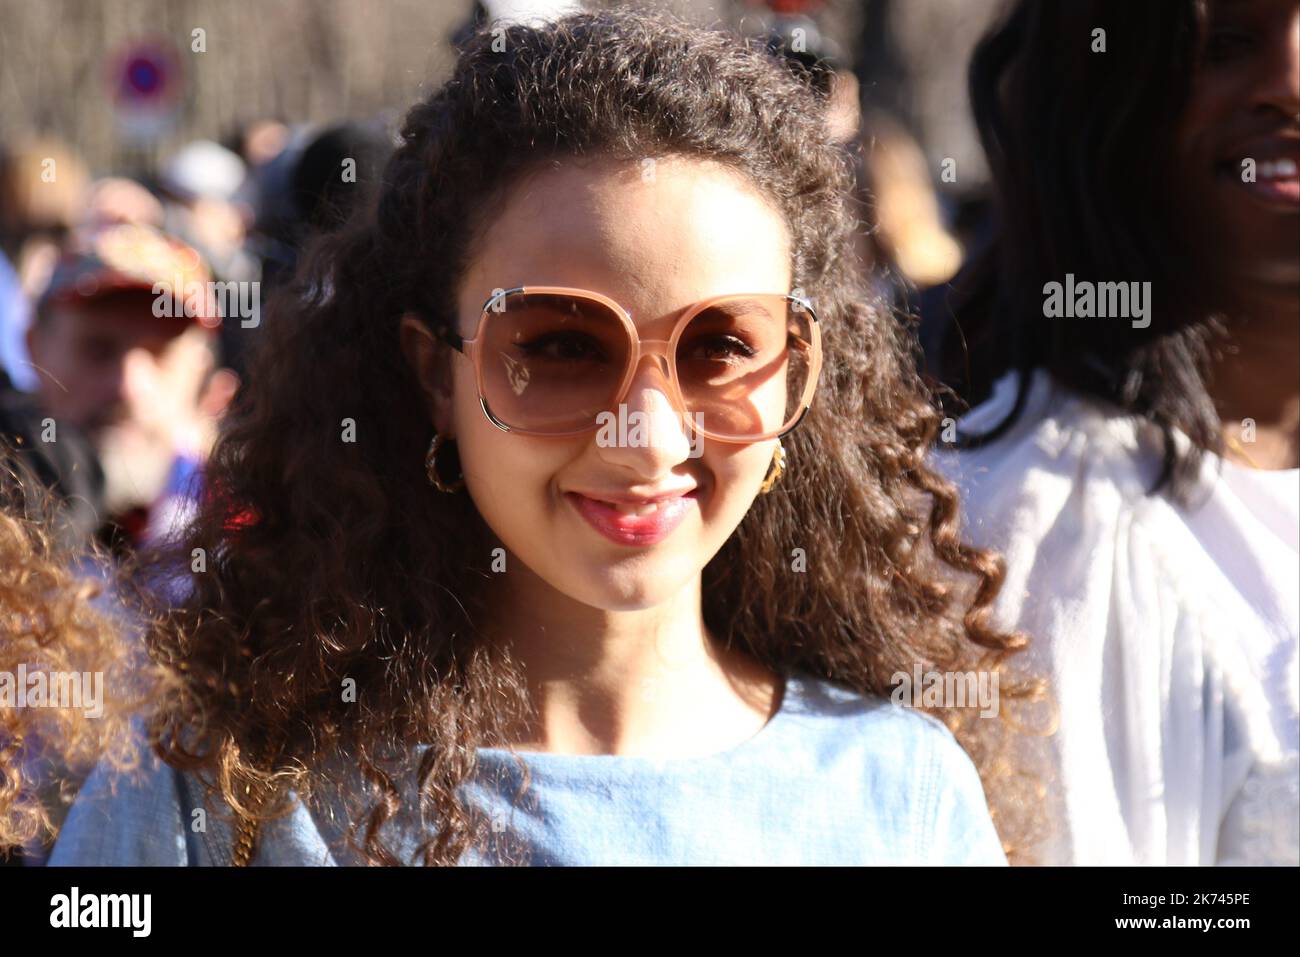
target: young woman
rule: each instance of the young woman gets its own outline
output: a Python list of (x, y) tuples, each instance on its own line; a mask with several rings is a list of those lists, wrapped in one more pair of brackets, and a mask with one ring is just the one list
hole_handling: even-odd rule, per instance
[[(264, 323), (266, 338), (207, 472), (214, 494), (182, 545), (193, 593), (187, 608), (151, 629), (153, 656), (178, 677), (146, 722), (160, 762), (110, 793), (111, 769), (97, 770), (72, 810), (51, 863), (187, 864), (512, 863), (556, 864), (1003, 863), (1031, 841), (1035, 801), (1010, 717), (1039, 690), (1007, 663), (1026, 641), (983, 623), (999, 581), (995, 559), (957, 540), (955, 493), (923, 461), (939, 420), (911, 364), (910, 340), (854, 273), (850, 162), (826, 139), (820, 101), (768, 56), (734, 38), (641, 12), (607, 12), (476, 36), (447, 84), (410, 112), (373, 208), (321, 248), (292, 298)], [(896, 701), (900, 675), (969, 673), (993, 686), (994, 705), (921, 694)]]
[(997, 180), (1002, 222), (996, 248), (965, 282), (947, 345), (947, 379), (969, 394), (995, 393), (960, 423), (969, 447), (952, 467), (962, 477), (976, 540), (1007, 552), (1007, 579), (998, 620), (1037, 635), (1061, 705), (1057, 748), (1059, 840), (1044, 860), (1104, 864), (1300, 863), (1299, 705), (1300, 459), (1300, 3), (1292, 0), (1149, 4), (1026, 0), (978, 48), (971, 71), (976, 114)]

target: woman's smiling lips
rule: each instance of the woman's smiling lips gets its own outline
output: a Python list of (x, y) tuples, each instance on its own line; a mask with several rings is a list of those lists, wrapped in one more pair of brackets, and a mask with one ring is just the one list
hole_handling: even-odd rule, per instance
[[(1235, 149), (1230, 158), (1219, 165), (1222, 175), (1230, 175), (1235, 185), (1256, 201), (1270, 208), (1286, 212), (1300, 211), (1300, 137), (1279, 135), (1259, 137)], [(1242, 166), (1247, 159), (1254, 162), (1254, 178), (1249, 182), (1242, 176)]]
[(631, 546), (652, 545), (667, 538), (682, 522), (696, 502), (697, 488), (649, 496), (637, 496), (609, 493), (604, 499), (573, 491), (565, 491), (564, 496), (594, 529), (615, 543)]

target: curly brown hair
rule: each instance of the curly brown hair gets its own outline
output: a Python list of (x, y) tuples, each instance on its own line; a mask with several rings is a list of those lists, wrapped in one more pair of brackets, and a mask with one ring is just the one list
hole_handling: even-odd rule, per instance
[(119, 590), (107, 554), (97, 549), (77, 549), (67, 527), (69, 517), (17, 456), (0, 447), (0, 673), (12, 680), (26, 669), (26, 673), (102, 675), (102, 688), (109, 691), (94, 711), (62, 706), (27, 708), (0, 706), (0, 861), (10, 848), (49, 841), (79, 784), (97, 760), (126, 772), (137, 767), (142, 756), (130, 725), (156, 693), (176, 684), (176, 673), (143, 660), (123, 631), (123, 624), (140, 610), (130, 602), (134, 589)]
[[(979, 720), (976, 708), (935, 710), (972, 757), (981, 774), (1003, 845), (1014, 861), (1035, 841), (1038, 792), (1023, 770), (1016, 713), (1043, 690), (1009, 660), (1028, 642), (987, 622), (1002, 574), (996, 557), (961, 543), (957, 492), (925, 462), (941, 416), (916, 372), (914, 330), (875, 300), (855, 266), (852, 160), (824, 134), (822, 100), (755, 44), (660, 13), (621, 9), (478, 33), (462, 52), (450, 81), (409, 111), (376, 196), (344, 229), (317, 244), (293, 288), (272, 305), (249, 374), (206, 469), (212, 493), (184, 537), (183, 561), (202, 548), (208, 560), (184, 606), (159, 619), (150, 636), (152, 655), (184, 680), (150, 721), (150, 738), (168, 764), (195, 770), (241, 819), (269, 820), (330, 786), (320, 767), (346, 749), (362, 770), (368, 792), (351, 824), (349, 844), (372, 864), (403, 864), (385, 842), (385, 827), (406, 801), (400, 780), (414, 773), (421, 817), (434, 824), (414, 855), (424, 864), (452, 864), (483, 834), (455, 792), (475, 768), (475, 748), (496, 743), (526, 709), (520, 664), (479, 634), (488, 579), (489, 529), (465, 496), (431, 495), (421, 459), (431, 426), (417, 380), (399, 348), (399, 320), (414, 312), (432, 326), (452, 326), (456, 287), (484, 226), (518, 179), (551, 160), (591, 155), (628, 160), (673, 156), (713, 160), (741, 173), (783, 213), (793, 237), (793, 283), (818, 306), (826, 359), (816, 403), (786, 442), (791, 466), (773, 494), (759, 496), (728, 542), (703, 570), (704, 618), (710, 631), (780, 674), (809, 673), (888, 698), (895, 672), (988, 670), (1001, 676), (1002, 717)], [(791, 547), (807, 549), (807, 571), (790, 573)], [(339, 442), (339, 422), (356, 422), (356, 442)], [(343, 680), (355, 680), (357, 705), (339, 695)]]

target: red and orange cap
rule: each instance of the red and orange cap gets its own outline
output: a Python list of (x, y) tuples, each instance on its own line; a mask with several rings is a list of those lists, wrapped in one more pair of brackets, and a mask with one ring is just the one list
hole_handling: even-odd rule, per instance
[[(140, 224), (116, 224), (80, 234), (73, 242), (55, 268), (50, 282), (40, 301), (41, 310), (54, 303), (62, 304), (91, 301), (97, 297), (128, 290), (153, 292), (160, 285), (181, 304), (195, 282), (206, 291), (200, 300), (204, 306), (191, 318), (207, 327), (219, 326), (220, 318), (210, 296), (206, 294), (211, 275), (199, 252), (184, 242), (153, 227)], [(186, 315), (186, 310), (177, 308), (170, 315)]]

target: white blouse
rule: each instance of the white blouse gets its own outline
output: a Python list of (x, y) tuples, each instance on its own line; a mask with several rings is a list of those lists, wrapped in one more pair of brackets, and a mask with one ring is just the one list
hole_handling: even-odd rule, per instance
[[(1207, 455), (1194, 503), (1186, 509), (1148, 491), (1160, 469), (1162, 440), (1154, 426), (1063, 388), (1040, 371), (1033, 378), (1026, 407), (1008, 433), (982, 449), (938, 453), (938, 465), (962, 487), (969, 541), (1004, 553), (1008, 573), (997, 607), (998, 625), (1023, 630), (1035, 640), (1029, 657), (1053, 679), (1061, 723), (1054, 739), (1055, 781), (1051, 805), (1058, 835), (1039, 855), (1044, 863), (1109, 864), (1300, 864), (1300, 470), (1260, 471)], [(1015, 397), (1016, 375), (1003, 379), (990, 400), (961, 419), (962, 432), (980, 434), (1003, 420)]]

